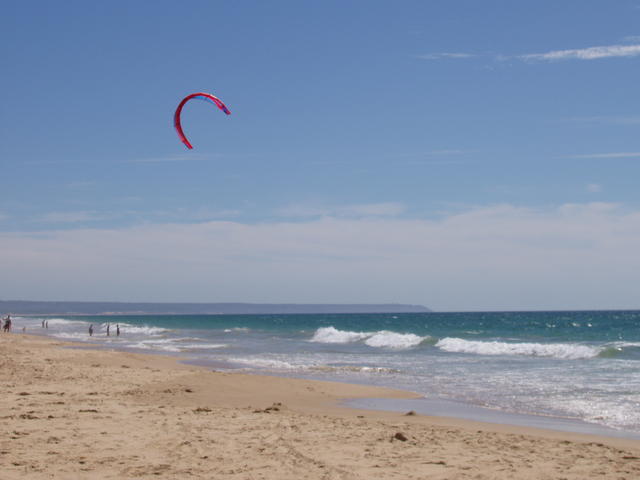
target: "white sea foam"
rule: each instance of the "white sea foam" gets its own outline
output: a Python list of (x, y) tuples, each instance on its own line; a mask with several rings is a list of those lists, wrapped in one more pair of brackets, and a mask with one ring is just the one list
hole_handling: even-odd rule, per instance
[(147, 349), (163, 351), (176, 353), (182, 351), (181, 347), (171, 343), (165, 343), (155, 342), (143, 341), (129, 345), (130, 347), (140, 349)]
[(62, 339), (77, 340), (86, 340), (90, 339), (90, 338), (86, 332), (58, 332), (50, 334), (53, 337)]
[(208, 343), (210, 344), (188, 344), (184, 345), (180, 344), (178, 348), (182, 351), (204, 350), (225, 348), (229, 346), (226, 344), (214, 344)]
[(229, 362), (244, 365), (248, 367), (269, 368), (284, 370), (291, 370), (301, 368), (287, 362), (273, 359), (259, 358), (254, 358), (243, 357), (239, 358), (229, 358), (227, 359)]
[(401, 349), (408, 349), (416, 346), (429, 337), (423, 337), (410, 333), (406, 334), (389, 331), (367, 332), (342, 331), (332, 326), (317, 329), (314, 335), (310, 341), (318, 343), (343, 344), (356, 342), (364, 340), (364, 343), (369, 346), (378, 348)]
[(638, 396), (615, 400), (611, 398), (604, 399), (600, 398), (564, 398), (562, 404), (563, 408), (573, 415), (576, 415), (588, 422), (609, 426), (609, 427), (627, 429), (630, 425), (640, 425), (640, 414), (637, 407), (638, 401)]
[(203, 340), (202, 338), (196, 337), (178, 337), (171, 340), (175, 342), (180, 342), (184, 343), (189, 342), (202, 342)]
[(224, 329), (224, 332), (227, 333), (238, 332), (247, 333), (251, 330), (249, 328), (245, 327), (236, 327), (232, 328)]
[(310, 370), (324, 372), (351, 372), (374, 373), (398, 373), (401, 371), (393, 368), (385, 367), (372, 367), (368, 366), (346, 365), (339, 366), (323, 365), (309, 367)]
[(437, 342), (435, 346), (440, 349), (448, 352), (477, 354), (482, 355), (505, 355), (550, 357), (564, 359), (582, 359), (593, 358), (599, 355), (604, 348), (573, 344), (510, 343), (494, 341), (471, 341), (458, 338), (447, 337)]

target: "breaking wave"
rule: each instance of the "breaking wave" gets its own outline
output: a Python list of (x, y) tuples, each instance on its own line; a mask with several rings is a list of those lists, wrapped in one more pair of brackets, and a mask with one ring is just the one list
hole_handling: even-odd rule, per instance
[(510, 343), (495, 341), (473, 341), (456, 338), (447, 337), (437, 342), (435, 346), (443, 351), (457, 353), (466, 353), (482, 355), (504, 355), (549, 357), (563, 359), (585, 359), (597, 357), (603, 351), (603, 347), (595, 347), (583, 345), (573, 344)]
[(201, 343), (182, 343), (186, 340), (190, 340), (187, 338), (181, 338), (177, 339), (169, 339), (145, 340), (129, 345), (134, 348), (145, 349), (149, 349), (170, 352), (184, 352), (195, 351), (225, 348), (229, 346), (225, 344)]
[(310, 341), (315, 343), (344, 344), (362, 341), (370, 347), (395, 349), (401, 350), (415, 347), (431, 337), (428, 336), (424, 337), (409, 333), (399, 333), (390, 331), (364, 332), (343, 331), (331, 326), (317, 329)]
[[(129, 324), (124, 323), (120, 323), (120, 329), (123, 333), (130, 334), (139, 334), (152, 336), (155, 335), (160, 335), (171, 330), (159, 327), (152, 327), (143, 325), (141, 326), (137, 326)], [(111, 322), (111, 330), (115, 332), (115, 324)], [(102, 324), (103, 328), (106, 329), (106, 324)]]

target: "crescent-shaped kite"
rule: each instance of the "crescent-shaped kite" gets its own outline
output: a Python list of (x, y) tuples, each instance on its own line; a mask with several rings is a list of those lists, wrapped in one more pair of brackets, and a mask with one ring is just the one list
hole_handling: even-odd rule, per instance
[(214, 104), (226, 114), (230, 115), (231, 113), (224, 103), (216, 97), (208, 93), (198, 92), (199, 93), (194, 93), (187, 96), (181, 101), (176, 110), (174, 116), (174, 125), (180, 139), (189, 149), (193, 148), (191, 144), (185, 136), (181, 126), (181, 122), (180, 118), (182, 109), (186, 102), (192, 99), (197, 99), (209, 102)]

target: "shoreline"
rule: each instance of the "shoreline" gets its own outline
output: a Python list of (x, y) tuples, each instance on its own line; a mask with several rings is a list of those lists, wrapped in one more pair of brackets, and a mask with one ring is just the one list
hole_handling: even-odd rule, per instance
[(346, 381), (317, 379), (312, 376), (281, 375), (267, 371), (263, 373), (228, 371), (233, 369), (227, 365), (209, 361), (190, 360), (169, 352), (151, 352), (144, 350), (96, 343), (57, 339), (47, 334), (24, 332), (23, 334), (68, 344), (67, 348), (85, 350), (110, 351), (149, 356), (158, 356), (172, 359), (178, 364), (200, 368), (209, 371), (219, 370), (231, 375), (244, 375), (306, 381), (336, 383), (341, 385), (354, 386), (397, 392), (404, 396), (385, 397), (381, 396), (340, 398), (336, 400), (337, 406), (358, 411), (364, 410), (391, 413), (405, 413), (412, 410), (418, 414), (436, 418), (450, 419), (454, 422), (461, 421), (473, 421), (481, 424), (494, 425), (505, 427), (524, 428), (562, 433), (591, 435), (602, 437), (640, 441), (640, 432), (621, 430), (596, 423), (591, 423), (581, 419), (531, 413), (512, 412), (485, 407), (451, 399), (429, 399), (418, 393), (408, 390)]
[[(506, 411), (496, 408), (491, 408), (452, 399), (442, 398), (430, 399), (414, 391), (347, 381), (317, 379), (310, 375), (300, 376), (294, 375), (281, 375), (266, 371), (262, 373), (251, 372), (247, 375), (266, 376), (296, 380), (325, 381), (347, 385), (359, 385), (392, 390), (406, 393), (407, 397), (381, 398), (346, 398), (339, 401), (340, 406), (350, 409), (402, 413), (410, 411), (430, 417), (447, 418), (454, 420), (466, 420), (489, 424), (525, 428), (539, 429), (563, 433), (572, 433), (635, 440), (640, 442), (640, 432), (636, 432), (619, 429), (596, 423), (591, 423), (578, 418)], [(212, 369), (219, 368), (223, 370), (231, 368), (225, 364), (213, 362), (182, 360), (177, 359), (180, 363)], [(229, 374), (245, 373), (230, 371)]]
[(369, 386), (214, 371), (181, 363), (174, 357), (95, 349), (64, 348), (74, 344), (36, 335), (0, 334), (0, 380), (4, 394), (0, 399), (0, 410), (5, 434), (0, 439), (0, 455), (6, 480), (57, 478), (216, 478), (223, 475), (232, 478), (296, 479), (303, 478), (353, 479), (397, 476), (403, 478), (559, 478), (575, 479), (592, 478), (638, 478), (640, 474), (640, 441), (479, 422), (470, 420), (348, 408), (338, 403), (346, 398), (411, 398), (408, 392)]

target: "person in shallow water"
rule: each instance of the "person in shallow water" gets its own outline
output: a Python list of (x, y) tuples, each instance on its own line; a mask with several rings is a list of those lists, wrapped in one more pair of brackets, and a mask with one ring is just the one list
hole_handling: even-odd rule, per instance
[(89, 336), (92, 336), (93, 334), (93, 325), (92, 323), (89, 327)]
[(119, 324), (117, 324), (116, 329), (116, 335), (119, 336), (120, 336), (120, 331)]

